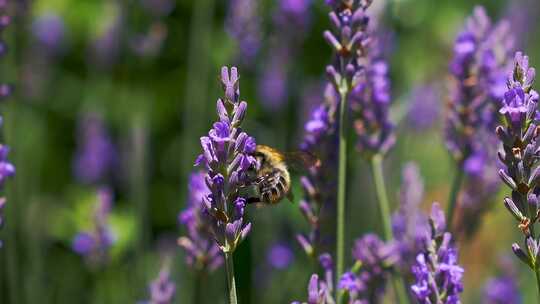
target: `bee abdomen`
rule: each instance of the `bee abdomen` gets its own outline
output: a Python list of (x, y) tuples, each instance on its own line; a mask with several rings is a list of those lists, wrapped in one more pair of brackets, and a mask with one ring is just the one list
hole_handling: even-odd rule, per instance
[(282, 200), (289, 188), (286, 185), (286, 181), (282, 174), (281, 170), (274, 170), (262, 178), (259, 186), (260, 192), (263, 202), (270, 204), (275, 204)]

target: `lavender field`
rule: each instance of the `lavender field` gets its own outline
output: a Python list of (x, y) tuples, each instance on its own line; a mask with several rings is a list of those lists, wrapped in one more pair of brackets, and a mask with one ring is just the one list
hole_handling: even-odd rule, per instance
[(160, 304), (185, 303), (396, 304), (540, 304), (540, 81), (536, 81), (535, 68), (540, 66), (540, 2), (535, 0), (0, 0), (0, 303), (21, 304), (113, 303)]

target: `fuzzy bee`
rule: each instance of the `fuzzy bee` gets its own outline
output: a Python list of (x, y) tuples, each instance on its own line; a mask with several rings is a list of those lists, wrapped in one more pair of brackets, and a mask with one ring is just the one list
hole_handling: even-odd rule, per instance
[(268, 146), (262, 145), (257, 145), (256, 149), (253, 155), (257, 160), (257, 168), (254, 168), (255, 176), (250, 184), (255, 186), (257, 195), (249, 198), (248, 203), (260, 203), (272, 205), (279, 203), (283, 198), (287, 198), (292, 203), (294, 199), (291, 190), (291, 177), (289, 171), (289, 166), (296, 168), (309, 168), (315, 166), (320, 166), (320, 161), (314, 156), (306, 152), (298, 152), (284, 153)]

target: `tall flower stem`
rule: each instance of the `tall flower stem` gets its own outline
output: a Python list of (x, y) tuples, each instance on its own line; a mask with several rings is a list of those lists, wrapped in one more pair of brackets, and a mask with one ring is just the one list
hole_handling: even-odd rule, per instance
[[(390, 220), (391, 216), (390, 211), (389, 204), (383, 172), (382, 162), (383, 158), (381, 154), (377, 154), (372, 157), (370, 162), (375, 186), (379, 208), (379, 214), (382, 225), (383, 235), (386, 241), (393, 239), (393, 235)], [(399, 276), (395, 276), (392, 280), (393, 287), (395, 292), (398, 303), (409, 303), (403, 279)]]
[(336, 275), (338, 280), (343, 273), (344, 269), (344, 258), (345, 236), (345, 212), (346, 190), (347, 143), (346, 124), (346, 115), (345, 111), (346, 107), (346, 102), (349, 90), (346, 85), (341, 85), (340, 92), (339, 132), (339, 147), (338, 170), (338, 183), (337, 206), (337, 212), (336, 231), (337, 235), (336, 248)]
[(228, 290), (229, 298), (229, 303), (232, 304), (237, 304), (237, 300), (236, 285), (235, 280), (234, 267), (233, 254), (231, 253), (224, 253), (225, 257), (225, 262), (227, 277)]
[(540, 303), (540, 268), (536, 267), (534, 268), (536, 269), (535, 272), (536, 279), (538, 291), (538, 300)]
[(449, 231), (452, 231), (452, 225), (456, 207), (457, 203), (458, 194), (459, 194), (463, 179), (464, 173), (462, 169), (458, 165), (456, 172), (449, 194), (448, 204), (447, 211), (447, 224), (449, 228)]
[(388, 199), (386, 191), (386, 187), (383, 174), (382, 163), (382, 156), (379, 154), (377, 154), (371, 158), (371, 167), (377, 196), (380, 221), (381, 221), (384, 239), (386, 240), (390, 240), (393, 238), (391, 226), (390, 221), (390, 211)]

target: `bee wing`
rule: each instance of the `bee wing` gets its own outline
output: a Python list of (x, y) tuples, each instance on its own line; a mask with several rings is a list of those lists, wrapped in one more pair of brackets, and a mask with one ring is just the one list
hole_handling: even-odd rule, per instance
[(313, 167), (321, 167), (321, 162), (319, 158), (313, 154), (305, 151), (295, 151), (291, 152), (284, 153), (287, 162), (294, 170), (304, 171)]

